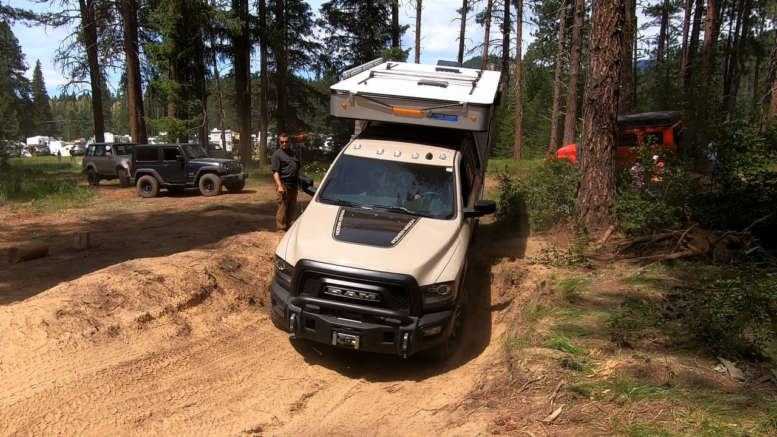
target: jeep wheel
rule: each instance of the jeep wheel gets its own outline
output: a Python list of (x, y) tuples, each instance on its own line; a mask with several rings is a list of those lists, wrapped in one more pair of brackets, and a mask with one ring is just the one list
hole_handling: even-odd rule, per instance
[(137, 191), (140, 196), (144, 198), (149, 198), (156, 197), (158, 193), (159, 189), (159, 183), (154, 177), (149, 175), (145, 175), (140, 178), (137, 183)]
[(229, 192), (238, 193), (242, 191), (244, 189), (245, 185), (245, 181), (241, 180), (240, 182), (236, 182), (228, 183), (224, 184)]
[(125, 188), (129, 186), (130, 185), (129, 176), (127, 170), (123, 168), (119, 168), (117, 171), (120, 187)]
[(425, 360), (440, 363), (449, 359), (458, 349), (462, 341), (463, 330), (462, 328), (464, 319), (461, 305), (458, 305), (454, 313), (453, 326), (449, 337), (437, 346), (421, 352), (419, 355)]
[(199, 190), (203, 196), (214, 196), (220, 194), (221, 190), (222, 181), (217, 175), (209, 173), (202, 176), (199, 181)]
[(100, 178), (92, 168), (87, 169), (87, 180), (89, 184), (90, 185), (95, 186), (99, 185)]

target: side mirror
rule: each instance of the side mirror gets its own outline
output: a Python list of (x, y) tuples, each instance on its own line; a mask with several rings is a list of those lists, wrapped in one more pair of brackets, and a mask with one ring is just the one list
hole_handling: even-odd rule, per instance
[(487, 214), (493, 214), (496, 210), (496, 203), (491, 200), (479, 200), (475, 202), (474, 208), (463, 208), (463, 216), (466, 218), (471, 218), (480, 217)]
[(313, 184), (313, 179), (307, 176), (301, 175), (300, 174), (299, 178), (299, 183), (302, 191), (312, 196), (316, 193), (316, 189)]

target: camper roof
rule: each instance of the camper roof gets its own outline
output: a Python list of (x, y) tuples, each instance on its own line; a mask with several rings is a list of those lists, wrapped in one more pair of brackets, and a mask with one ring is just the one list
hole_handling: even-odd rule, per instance
[(494, 105), (499, 83), (500, 72), (448, 66), (404, 63), (400, 62), (385, 62), (380, 59), (344, 72), (342, 80), (331, 87), (332, 91), (356, 94), (366, 94), (451, 102), (484, 105)]

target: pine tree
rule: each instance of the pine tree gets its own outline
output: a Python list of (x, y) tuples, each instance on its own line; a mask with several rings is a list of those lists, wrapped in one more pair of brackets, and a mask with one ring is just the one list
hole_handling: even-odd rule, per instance
[(392, 28), (391, 3), (383, 0), (333, 0), (322, 4), (320, 12), (321, 18), (319, 24), (326, 33), (324, 40), (324, 47), (328, 60), (328, 71), (333, 72), (340, 71), (349, 66), (359, 65), (370, 61), (384, 54), (390, 46), (391, 42)]
[(53, 132), (52, 115), (49, 100), (50, 100), (46, 89), (40, 62), (37, 59), (33, 74), (31, 85), (31, 95), (33, 108), (32, 112), (35, 131), (42, 135), (51, 135)]
[(24, 132), (23, 123), (20, 118), (23, 108), (29, 101), (30, 84), (24, 75), (26, 68), (21, 48), (7, 21), (0, 21), (0, 141), (18, 139), (29, 132)]

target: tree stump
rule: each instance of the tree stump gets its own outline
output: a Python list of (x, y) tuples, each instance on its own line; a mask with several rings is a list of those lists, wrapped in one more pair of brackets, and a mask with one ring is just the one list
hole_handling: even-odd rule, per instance
[(32, 243), (27, 245), (11, 247), (8, 252), (9, 256), (9, 262), (13, 264), (24, 261), (26, 261), (42, 257), (47, 256), (49, 249), (47, 245), (42, 243)]
[(73, 237), (73, 249), (78, 250), (84, 250), (90, 248), (90, 236), (89, 232), (76, 232)]

